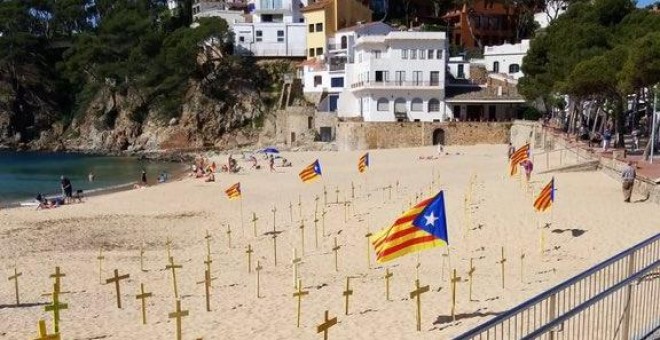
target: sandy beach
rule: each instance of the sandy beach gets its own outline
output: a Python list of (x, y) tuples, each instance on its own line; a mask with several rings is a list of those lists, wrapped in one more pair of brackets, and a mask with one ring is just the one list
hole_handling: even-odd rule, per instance
[[(171, 238), (174, 262), (183, 266), (176, 272), (182, 309), (190, 311), (183, 321), (183, 339), (317, 339), (316, 326), (322, 322), (325, 309), (339, 322), (330, 329), (330, 339), (447, 339), (466, 330), (658, 232), (659, 208), (648, 202), (623, 203), (620, 184), (600, 172), (555, 173), (557, 194), (553, 212), (538, 216), (531, 207), (534, 197), (553, 175), (534, 175), (528, 192), (517, 178), (507, 177), (506, 145), (481, 145), (468, 147), (447, 147), (440, 159), (422, 160), (418, 157), (436, 155), (435, 147), (370, 151), (371, 166), (365, 174), (358, 174), (356, 162), (362, 152), (317, 152), (283, 153), (294, 165), (271, 174), (261, 159), (262, 170), (217, 175), (214, 183), (188, 178), (162, 185), (89, 198), (86, 202), (43, 211), (26, 208), (0, 210), (0, 334), (0, 339), (36, 338), (38, 319), (45, 319), (52, 330), (52, 313), (43, 311), (54, 281), (49, 277), (59, 265), (63, 271), (61, 300), (68, 303), (60, 324), (63, 339), (175, 339), (175, 321), (167, 316), (176, 309), (170, 269), (164, 269), (168, 263), (166, 241)], [(383, 264), (376, 264), (372, 248), (368, 267), (366, 234), (389, 226), (411, 204), (440, 190), (445, 190), (450, 248), (436, 248)], [(291, 260), (294, 247), (302, 260), (298, 274), (308, 294), (302, 299), (301, 326), (296, 328), (296, 300)], [(420, 282), (431, 290), (422, 295), (422, 332), (416, 332), (415, 302), (408, 297), (414, 286), (418, 258)], [(211, 312), (205, 311), (204, 278), (207, 230), (211, 238), (212, 271)], [(102, 281), (112, 277), (114, 268), (131, 278), (121, 281), (122, 309), (117, 308), (114, 284), (99, 284), (99, 248), (103, 246)], [(324, 171), (322, 180), (303, 185), (297, 172), (318, 158)], [(451, 319), (450, 270), (458, 270), (456, 322)], [(147, 325), (142, 325), (138, 295), (141, 282), (153, 296), (147, 300)], [(241, 200), (228, 201), (223, 191), (236, 182), (241, 182), (243, 220), (241, 224)], [(7, 280), (16, 265), (23, 276), (19, 278), (21, 306), (14, 306), (14, 283)], [(474, 176), (470, 225), (466, 227), (464, 197)], [(474, 263), (473, 300), (469, 300), (467, 274), (471, 257)], [(349, 315), (344, 314), (346, 277), (352, 277)], [(273, 241), (268, 232), (273, 230), (273, 206), (277, 232), (277, 267), (273, 258)], [(385, 301), (385, 269), (391, 270), (391, 301)], [(314, 227), (315, 195), (319, 197), (318, 247)], [(541, 254), (539, 226), (552, 222), (544, 231), (546, 252)], [(506, 256), (504, 289), (502, 285), (500, 260), (502, 246)], [(256, 292), (256, 261), (261, 263), (259, 299)], [(245, 251), (248, 244), (254, 250), (251, 274)], [(338, 272), (335, 268), (334, 238), (338, 241)], [(253, 234), (252, 213), (258, 217), (256, 238)], [(144, 245), (144, 272), (140, 267), (140, 247)], [(305, 220), (303, 254), (300, 221)], [(324, 236), (320, 211), (326, 209)], [(239, 159), (239, 165), (249, 169), (249, 163)], [(328, 204), (323, 205), (325, 185)], [(214, 160), (225, 164), (226, 156)], [(346, 212), (343, 201), (351, 201)], [(351, 182), (356, 190), (352, 199)]]

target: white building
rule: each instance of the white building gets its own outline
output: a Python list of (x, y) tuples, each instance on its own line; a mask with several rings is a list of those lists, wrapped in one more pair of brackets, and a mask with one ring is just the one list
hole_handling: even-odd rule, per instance
[(235, 36), (235, 53), (243, 55), (251, 55), (263, 57), (306, 57), (306, 27), (300, 9), (307, 4), (307, 0), (254, 0), (250, 2), (252, 22), (246, 23), (230, 23)]
[(565, 12), (568, 6), (568, 1), (562, 0), (558, 1), (556, 0), (546, 1), (546, 6), (544, 10), (534, 15), (534, 19), (539, 25), (541, 30), (548, 27), (552, 21), (554, 21), (557, 17)]
[(505, 44), (497, 46), (486, 46), (484, 50), (484, 55), (483, 62), (488, 72), (503, 74), (505, 74), (512, 78), (517, 80), (523, 76), (521, 69), (524, 57), (529, 49), (530, 44), (530, 40), (522, 40), (521, 43), (515, 44)]
[(391, 26), (381, 22), (372, 22), (342, 29), (337, 32), (332, 38), (328, 39), (326, 54), (313, 59), (308, 60), (302, 63), (303, 92), (308, 95), (311, 94), (319, 94), (323, 96), (323, 100), (318, 106), (319, 111), (326, 111), (333, 112), (337, 110), (337, 105), (340, 91), (341, 93), (346, 87), (346, 64), (354, 62), (354, 47), (357, 39), (364, 36), (385, 35), (393, 30)]
[(447, 50), (446, 34), (442, 32), (391, 32), (386, 35), (370, 35), (357, 38), (354, 48), (354, 62), (346, 64), (346, 90), (339, 95), (338, 104), (338, 118), (360, 118), (366, 121), (442, 121), (448, 119), (444, 97)]

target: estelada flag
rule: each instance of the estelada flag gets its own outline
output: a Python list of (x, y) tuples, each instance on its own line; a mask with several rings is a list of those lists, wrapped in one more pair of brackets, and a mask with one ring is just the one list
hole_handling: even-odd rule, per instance
[(544, 212), (549, 209), (550, 209), (553, 203), (555, 198), (554, 194), (555, 190), (554, 185), (554, 176), (551, 181), (543, 188), (534, 202), (534, 207), (536, 211), (540, 212)]
[(366, 153), (362, 156), (361, 156), (358, 162), (358, 170), (360, 173), (364, 173), (369, 166), (370, 165), (369, 158), (369, 153)]
[(406, 212), (395, 221), (393, 225), (377, 233), (370, 239), (375, 249), (378, 263), (387, 262), (408, 254), (440, 246), (444, 246), (448, 245), (448, 236), (445, 205), (443, 191), (440, 191), (436, 196), (425, 200), (417, 204)]
[(315, 160), (313, 163), (303, 169), (299, 174), (299, 176), (304, 183), (307, 183), (314, 180), (322, 175), (321, 167), (319, 161)]
[(511, 155), (510, 160), (510, 176), (513, 176), (517, 174), (518, 169), (518, 165), (524, 160), (529, 158), (529, 153), (530, 147), (529, 143), (524, 145), (518, 149)]
[(226, 189), (225, 192), (227, 196), (230, 200), (236, 199), (240, 199), (241, 197), (241, 193), (240, 182), (239, 182)]

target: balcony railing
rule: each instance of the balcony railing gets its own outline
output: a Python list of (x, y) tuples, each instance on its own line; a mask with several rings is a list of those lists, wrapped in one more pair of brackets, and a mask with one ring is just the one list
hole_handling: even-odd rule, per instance
[(365, 87), (383, 87), (381, 88), (390, 87), (436, 87), (441, 88), (441, 81), (394, 81), (362, 81), (354, 83), (351, 86), (353, 89)]

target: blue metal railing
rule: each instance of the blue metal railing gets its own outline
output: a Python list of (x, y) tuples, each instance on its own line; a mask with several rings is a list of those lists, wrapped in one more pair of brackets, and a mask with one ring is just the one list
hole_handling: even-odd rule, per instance
[[(603, 293), (623, 284), (640, 273), (660, 260), (660, 233), (594, 266), (580, 274), (525, 302), (471, 330), (457, 337), (456, 339), (520, 339), (534, 334), (556, 320), (573, 311)], [(508, 332), (503, 331), (507, 328)]]

